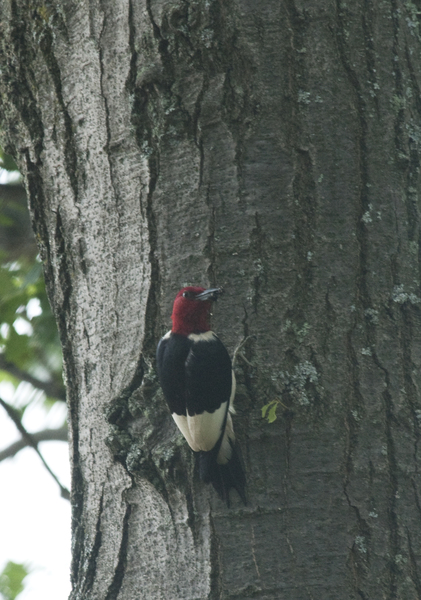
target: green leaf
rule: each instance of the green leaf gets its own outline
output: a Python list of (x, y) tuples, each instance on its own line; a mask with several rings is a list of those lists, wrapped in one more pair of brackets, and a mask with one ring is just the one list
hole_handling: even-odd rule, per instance
[(4, 568), (2, 573), (0, 573), (0, 593), (4, 598), (6, 600), (14, 600), (23, 591), (24, 587), (23, 581), (29, 573), (28, 568), (23, 564), (16, 563), (12, 561), (9, 561)]
[(264, 418), (270, 423), (274, 422), (277, 418), (276, 411), (279, 404), (283, 404), (277, 399), (273, 399), (275, 400), (272, 400), (267, 404), (262, 407), (262, 418)]
[(265, 418), (267, 410), (268, 410), (273, 401), (271, 401), (271, 402), (263, 406), (261, 410), (262, 412), (262, 418)]
[(279, 403), (278, 402), (275, 398), (275, 400), (271, 400), (268, 404), (264, 405), (261, 410), (262, 412), (262, 418), (268, 418), (270, 412), (273, 408), (273, 406), (277, 407), (275, 406)]
[(279, 403), (275, 401), (269, 410), (267, 416), (268, 423), (272, 423), (273, 422), (277, 419), (276, 412), (278, 404)]

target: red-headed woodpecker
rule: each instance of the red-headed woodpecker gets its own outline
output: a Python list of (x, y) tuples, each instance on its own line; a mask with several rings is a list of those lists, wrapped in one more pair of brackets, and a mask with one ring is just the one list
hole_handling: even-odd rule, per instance
[(186, 287), (179, 291), (174, 301), (172, 317), (173, 327), (160, 341), (157, 348), (157, 365), (158, 375), (163, 392), (175, 422), (189, 445), (196, 454), (200, 478), (205, 482), (211, 482), (221, 498), (229, 504), (229, 491), (231, 487), (235, 488), (245, 504), (245, 475), (234, 445), (235, 439), (231, 416), (236, 385), (229, 355), (225, 347), (216, 335), (210, 329), (210, 318), (211, 302), (216, 300), (223, 290), (219, 288), (205, 289), (201, 287)]

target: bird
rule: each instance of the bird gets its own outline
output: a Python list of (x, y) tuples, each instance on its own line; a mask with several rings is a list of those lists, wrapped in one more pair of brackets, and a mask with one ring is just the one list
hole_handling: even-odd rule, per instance
[(229, 489), (235, 488), (242, 500), (246, 505), (246, 481), (243, 466), (235, 446), (235, 437), (231, 415), (235, 412), (233, 407), (236, 385), (235, 377), (228, 351), (216, 334), (210, 328), (211, 305), (224, 293), (222, 288), (207, 288), (196, 286), (188, 286), (181, 289), (175, 297), (172, 314), (172, 329), (165, 334), (158, 343), (156, 355), (157, 373), (163, 393), (176, 425), (195, 454), (200, 479), (206, 483), (211, 483), (221, 499), (230, 506)]

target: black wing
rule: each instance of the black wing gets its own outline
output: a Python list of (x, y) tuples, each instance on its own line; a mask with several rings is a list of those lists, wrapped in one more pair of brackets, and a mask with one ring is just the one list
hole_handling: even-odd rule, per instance
[(188, 354), (185, 365), (185, 378), (187, 410), (190, 416), (207, 412), (212, 413), (219, 408), (222, 404), (230, 399), (232, 384), (232, 370), (230, 357), (225, 347), (214, 333), (211, 339), (194, 341)]
[(169, 337), (165, 336), (159, 342), (156, 353), (158, 377), (165, 397), (171, 412), (180, 415), (186, 415), (186, 386), (185, 363), (191, 347), (192, 343), (187, 337), (172, 333)]

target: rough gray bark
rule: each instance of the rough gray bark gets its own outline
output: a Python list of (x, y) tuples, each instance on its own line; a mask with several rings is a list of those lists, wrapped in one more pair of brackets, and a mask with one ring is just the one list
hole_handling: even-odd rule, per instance
[(6, 253), (10, 260), (16, 260), (23, 255), (33, 260), (37, 254), (37, 248), (35, 243), (28, 211), (27, 208), (27, 199), (24, 188), (21, 184), (15, 185), (6, 185), (0, 184), (0, 213), (5, 220), (0, 221), (0, 252)]
[[(67, 381), (73, 472), (73, 600), (191, 599), (421, 599), (420, 479), (418, 469), (420, 430), (420, 251), (419, 158), (421, 139), (420, 0), (401, 4), (393, 0), (259, 0), (124, 0), (48, 1), (2, 0), (1, 106), (7, 140), (25, 174), (34, 224), (45, 265), (47, 284), (61, 332)], [(215, 310), (214, 327), (231, 350), (247, 335), (246, 354), (253, 367), (239, 361), (236, 428), (247, 471), (249, 504), (244, 508), (236, 497), (230, 510), (194, 477), (192, 457), (169, 418), (154, 373), (154, 345), (168, 326), (172, 300), (177, 290), (186, 283), (222, 285), (228, 291)], [(274, 425), (261, 420), (261, 406), (274, 399), (282, 400)]]

